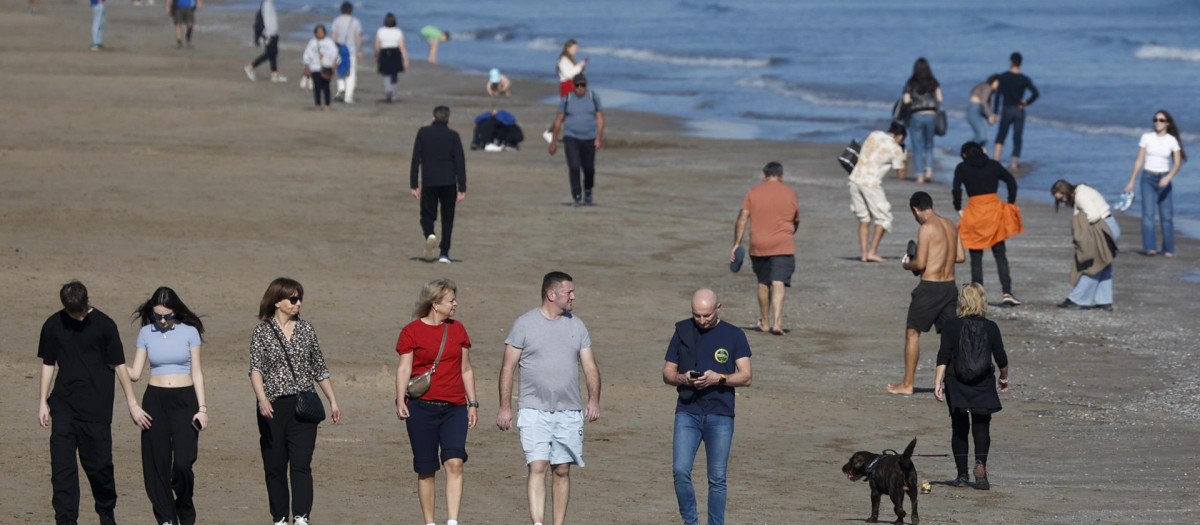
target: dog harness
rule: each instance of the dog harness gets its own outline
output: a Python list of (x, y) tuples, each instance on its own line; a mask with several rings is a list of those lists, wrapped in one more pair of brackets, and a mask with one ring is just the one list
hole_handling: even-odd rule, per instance
[(884, 457), (888, 455), (897, 455), (896, 451), (892, 449), (885, 449), (882, 453), (873, 460), (865, 469), (867, 476), (873, 476), (873, 474), (878, 462)]

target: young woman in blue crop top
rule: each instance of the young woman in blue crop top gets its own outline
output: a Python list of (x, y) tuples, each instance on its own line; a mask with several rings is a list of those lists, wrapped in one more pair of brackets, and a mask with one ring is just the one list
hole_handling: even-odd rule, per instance
[(148, 359), (151, 376), (143, 400), (143, 408), (152, 419), (150, 428), (143, 430), (141, 435), (143, 468), (146, 491), (151, 502), (156, 523), (176, 525), (194, 525), (196, 518), (193, 496), (194, 477), (192, 467), (197, 458), (199, 428), (207, 428), (208, 420), (204, 384), (199, 355), (204, 329), (199, 317), (191, 312), (171, 288), (161, 287), (133, 313), (134, 320), (141, 322), (135, 358), (129, 368), (130, 379), (137, 382)]

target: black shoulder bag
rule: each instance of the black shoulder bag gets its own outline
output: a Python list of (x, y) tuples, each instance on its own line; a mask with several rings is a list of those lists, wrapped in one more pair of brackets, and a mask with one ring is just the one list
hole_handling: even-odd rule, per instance
[[(297, 420), (309, 423), (321, 423), (326, 417), (325, 411), (319, 396), (315, 391), (305, 390), (299, 390), (296, 395), (295, 416)], [(274, 333), (281, 345), (286, 362), (292, 374), (294, 380), (298, 383), (298, 377), (291, 362), (287, 347), (280, 334), (273, 329)]]

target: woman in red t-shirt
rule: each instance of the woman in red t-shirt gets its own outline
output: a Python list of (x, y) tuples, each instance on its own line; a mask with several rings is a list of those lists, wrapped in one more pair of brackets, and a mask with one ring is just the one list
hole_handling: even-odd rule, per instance
[[(471, 342), (463, 325), (452, 318), (456, 309), (456, 287), (452, 280), (442, 278), (428, 282), (423, 287), (416, 311), (417, 318), (402, 329), (396, 347), (400, 357), (396, 382), (399, 419), (405, 420), (412, 450), (414, 471), (418, 474), (418, 495), (426, 523), (434, 523), (435, 474), (443, 464), (447, 470), (446, 493), (449, 525), (456, 525), (463, 488), (463, 464), (468, 458), (465, 448), (467, 431), (476, 425), (478, 405), (473, 373), (468, 354)], [(426, 372), (434, 368), (429, 390), (418, 399), (408, 398), (406, 393), (409, 380)]]

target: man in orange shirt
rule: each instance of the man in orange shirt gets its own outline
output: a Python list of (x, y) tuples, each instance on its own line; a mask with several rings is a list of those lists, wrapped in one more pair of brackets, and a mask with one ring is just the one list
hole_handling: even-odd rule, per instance
[(782, 182), (784, 171), (780, 162), (770, 162), (763, 169), (763, 182), (754, 186), (745, 196), (735, 227), (735, 239), (730, 258), (731, 263), (737, 261), (748, 219), (750, 223), (750, 239), (749, 250), (752, 266), (758, 281), (757, 294), (761, 316), (756, 325), (762, 331), (782, 336), (782, 309), (786, 286), (790, 286), (791, 277), (795, 267), (795, 246), (794, 237), (799, 221), (797, 192)]

